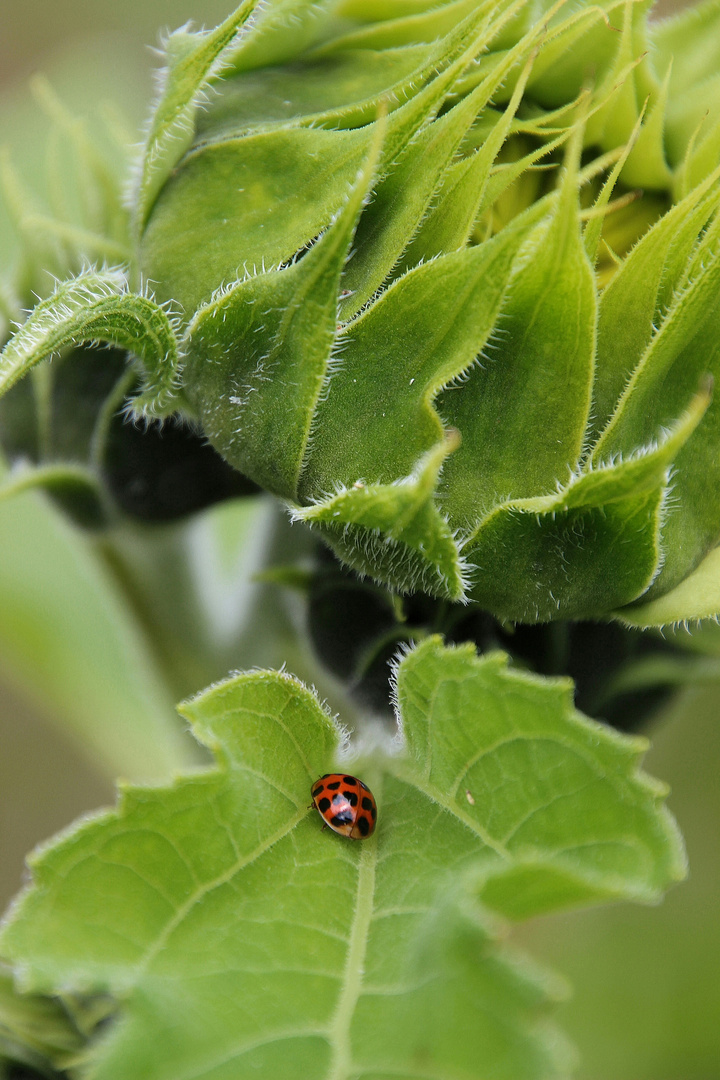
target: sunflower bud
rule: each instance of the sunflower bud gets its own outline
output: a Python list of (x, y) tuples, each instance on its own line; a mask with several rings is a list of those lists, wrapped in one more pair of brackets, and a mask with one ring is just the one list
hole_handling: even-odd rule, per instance
[(132, 197), (138, 265), (159, 309), (179, 318), (177, 361), (160, 358), (145, 373), (142, 412), (153, 414), (153, 384), (163, 387), (155, 413), (179, 410), (194, 420), (226, 461), (286, 502), (349, 566), (398, 590), (476, 603), (500, 620), (531, 623), (616, 615), (639, 626), (716, 614), (720, 606), (707, 598), (718, 573), (713, 551), (720, 534), (720, 422), (711, 384), (720, 359), (720, 87), (720, 14), (714, 1), (664, 23), (648, 23), (648, 2), (539, 6), (530, 2), (310, 0), (247, 1), (210, 34), (173, 34), (167, 46), (168, 66)]

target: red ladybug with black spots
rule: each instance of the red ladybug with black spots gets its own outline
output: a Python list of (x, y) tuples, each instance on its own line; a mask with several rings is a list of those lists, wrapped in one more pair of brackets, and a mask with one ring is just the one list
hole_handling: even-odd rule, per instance
[(352, 839), (363, 839), (368, 837), (374, 832), (377, 816), (377, 809), (375, 799), (367, 786), (356, 777), (337, 773), (323, 775), (312, 785), (311, 792), (313, 803), (327, 826), (337, 833)]

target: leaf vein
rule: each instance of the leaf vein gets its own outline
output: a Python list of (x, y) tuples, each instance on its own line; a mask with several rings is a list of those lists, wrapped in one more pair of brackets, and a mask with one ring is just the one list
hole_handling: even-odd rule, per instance
[(236, 860), (224, 873), (218, 875), (200, 887), (177, 909), (176, 914), (166, 925), (155, 941), (148, 949), (138, 965), (137, 972), (139, 978), (162, 948), (170, 935), (180, 924), (197, 902), (214, 889), (229, 882), (240, 871), (255, 861), (290, 832), (306, 814), (308, 810), (304, 809), (295, 815), (282, 827), (261, 843), (246, 856)]
[(209, 1061), (205, 1061), (198, 1067), (194, 1067), (192, 1071), (183, 1073), (175, 1076), (175, 1080), (191, 1080), (208, 1075), (209, 1073), (254, 1050), (272, 1043), (285, 1040), (307, 1038), (318, 1038), (327, 1039), (326, 1033), (321, 1030), (303, 1028), (299, 1028), (270, 1032), (256, 1039), (243, 1042), (219, 1058)]

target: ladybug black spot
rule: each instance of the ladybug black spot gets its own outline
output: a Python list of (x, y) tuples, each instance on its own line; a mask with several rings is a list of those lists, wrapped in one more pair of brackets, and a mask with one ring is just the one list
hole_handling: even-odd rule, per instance
[(358, 781), (354, 777), (350, 776), (343, 776), (343, 783), (350, 786), (357, 786)]
[(329, 799), (325, 797), (321, 799), (318, 803), (318, 809), (324, 814), (330, 807), (331, 803)]
[(375, 806), (372, 806), (370, 811), (373, 821), (375, 821), (377, 816), (377, 811)]
[(366, 818), (360, 817), (357, 823), (358, 828), (363, 837), (367, 836), (369, 832), (370, 827), (368, 822)]
[(352, 815), (348, 810), (332, 817), (331, 820), (331, 824), (336, 827), (346, 825), (352, 823)]
[(327, 785), (328, 790), (336, 790), (340, 788), (341, 782), (340, 780), (334, 782)]
[(367, 797), (362, 797), (362, 808), (367, 811), (371, 811), (373, 808), (373, 803), (371, 799)]
[(352, 791), (343, 791), (343, 796), (352, 807), (354, 807), (357, 805), (358, 799), (356, 792)]

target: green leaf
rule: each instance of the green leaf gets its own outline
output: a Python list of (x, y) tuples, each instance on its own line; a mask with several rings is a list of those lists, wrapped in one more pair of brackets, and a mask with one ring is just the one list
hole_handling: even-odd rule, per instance
[(18, 174), (7, 147), (3, 147), (0, 153), (0, 202), (8, 217), (11, 229), (2, 231), (15, 233), (20, 241), (21, 255), (12, 285), (19, 294), (24, 296), (30, 293), (42, 271), (60, 269), (67, 271), (67, 259), (56, 234), (34, 226), (37, 222), (42, 220), (42, 214), (36, 196), (30, 192)]
[[(717, 72), (720, 62), (720, 4), (715, 0), (705, 1), (677, 11), (672, 17), (650, 23), (648, 28), (657, 71), (664, 72), (671, 68), (667, 114), (666, 139), (669, 157), (674, 166), (681, 163), (700, 129), (700, 141), (716, 126), (720, 111), (720, 77)], [(694, 178), (696, 183), (703, 178), (705, 174)], [(711, 168), (718, 164), (716, 156)]]
[(339, 0), (337, 11), (340, 16), (361, 24), (388, 21), (415, 14), (425, 13), (439, 6), (436, 0)]
[(695, 570), (671, 590), (650, 601), (637, 603), (615, 613), (617, 618), (627, 625), (640, 628), (671, 626), (697, 620), (716, 619), (720, 614), (720, 549), (714, 548), (702, 561)]
[[(130, 258), (128, 216), (121, 199), (130, 135), (115, 132), (107, 107), (101, 121), (102, 101), (110, 84), (103, 90), (97, 85), (97, 71), (89, 71), (86, 54), (79, 65), (76, 56), (69, 85), (66, 72), (57, 69), (53, 75), (80, 115), (73, 115), (43, 76), (35, 76), (29, 83), (36, 105), (27, 100), (7, 101), (0, 112), (0, 142), (6, 143), (0, 164), (0, 217), (9, 216), (0, 226), (4, 264), (12, 269), (13, 285), (26, 304), (33, 296), (44, 297), (53, 286), (52, 276), (67, 277), (91, 260), (124, 262)], [(124, 83), (123, 107), (133, 99), (125, 81), (130, 75), (121, 51), (116, 53), (113, 68), (115, 78)], [(100, 94), (90, 113), (87, 109), (96, 92), (88, 90), (88, 79)]]
[[(404, 269), (461, 248), (468, 242), (484, 203), (491, 168), (509, 132), (532, 66), (530, 60), (516, 86), (507, 108), (498, 118), (479, 149), (468, 157), (455, 162), (447, 169), (430, 207), (411, 241), (400, 265)], [(487, 79), (480, 86), (486, 85)]]
[[(167, 182), (156, 203), (142, 239), (141, 264), (144, 279), (155, 281), (158, 297), (179, 304), (188, 321), (203, 303), (209, 303), (218, 288), (234, 284), (246, 274), (255, 274), (288, 262), (327, 228), (342, 205), (369, 149), (368, 129), (353, 131), (326, 131), (321, 129), (279, 128), (202, 146), (187, 155), (180, 170)], [(177, 229), (178, 215), (183, 221), (183, 229)]]
[[(434, 507), (428, 483), (444, 458), (443, 428), (432, 402), (436, 394), (473, 365), (495, 324), (522, 229), (511, 229), (482, 246), (457, 253), (417, 268), (398, 281), (359, 318), (338, 329), (335, 303), (343, 261), (359, 204), (369, 181), (368, 173), (357, 182), (354, 195), (331, 229), (303, 258), (288, 268), (242, 282), (199, 312), (189, 329), (188, 385), (193, 385), (206, 431), (220, 451), (243, 471), (285, 497), (311, 505), (299, 515), (320, 525), (353, 565), (376, 574), (379, 559), (401, 589), (424, 579), (433, 592), (458, 597), (464, 590), (462, 565), (451, 528)], [(388, 534), (379, 545), (371, 538), (382, 522)], [(323, 497), (342, 484), (343, 494)], [(395, 389), (389, 393), (388, 374), (392, 375)], [(348, 439), (348, 430), (356, 430), (359, 437)], [(428, 452), (428, 461), (418, 466), (419, 459)], [(288, 396), (289, 382), (297, 389)], [(227, 335), (235, 344), (228, 350)]]
[(593, 205), (593, 217), (589, 219), (585, 227), (583, 237), (586, 251), (591, 263), (595, 264), (606, 212), (612, 192), (631, 152), (636, 145), (644, 114), (644, 109), (637, 121), (628, 141), (602, 188)]
[[(720, 220), (716, 217), (702, 236), (685, 267), (665, 317), (647, 347), (631, 377), (614, 414), (593, 451), (593, 457), (622, 454), (652, 438), (662, 425), (666, 425), (685, 408), (702, 380), (720, 377), (720, 260), (717, 253), (720, 240)], [(714, 401), (697, 431), (682, 450), (674, 463), (673, 506), (663, 529), (664, 563), (647, 599), (674, 588), (716, 544), (720, 525), (720, 501), (714, 493), (720, 490), (720, 406)]]
[(633, 371), (654, 334), (670, 303), (701, 232), (720, 204), (720, 190), (717, 186), (720, 170), (716, 172), (673, 208), (655, 224), (629, 254), (601, 296), (599, 307), (596, 374), (592, 430), (599, 435), (610, 419)]
[(108, 990), (122, 997), (124, 1017), (94, 1047), (93, 1076), (100, 1080), (134, 1076), (293, 1080), (363, 1076), (549, 1078), (567, 1076), (567, 1050), (547, 1020), (537, 1020), (557, 988), (497, 942), (498, 925), (488, 908), (515, 919), (581, 901), (626, 897), (650, 902), (685, 872), (682, 848), (672, 820), (662, 806), (664, 789), (637, 770), (645, 741), (621, 737), (575, 713), (568, 682), (548, 682), (508, 668), (501, 654), (478, 659), (470, 646), (448, 649), (433, 637), (403, 659), (397, 671), (397, 693), (405, 740), (404, 754), (365, 760), (365, 777), (372, 783), (381, 811), (374, 836), (356, 844), (324, 831), (308, 803), (310, 784), (336, 762), (340, 732), (311, 693), (287, 674), (257, 672), (237, 677), (206, 692), (182, 707), (196, 734), (217, 755), (216, 769), (178, 779), (170, 788), (124, 788), (118, 808), (84, 823), (33, 858), (34, 883), (17, 903), (3, 929), (1, 947), (21, 971), (24, 989)]
[(297, 121), (307, 125), (330, 127), (356, 127), (375, 120), (379, 101), (383, 98), (403, 100), (427, 62), (431, 48), (425, 45), (385, 51), (360, 50), (340, 53), (336, 56), (305, 56), (301, 62), (244, 72), (240, 78), (226, 78), (219, 82), (214, 95), (211, 110), (199, 114), (196, 123), (199, 142), (207, 142), (236, 135), (243, 130)]
[[(345, 321), (357, 314), (383, 283), (422, 223), (461, 143), (480, 112), (485, 108), (513, 65), (526, 56), (535, 43), (535, 35), (528, 35), (472, 92), (440, 117), (427, 124), (410, 143), (402, 156), (377, 187), (372, 201), (361, 218), (356, 236), (354, 254), (346, 270), (344, 284), (349, 294), (341, 303), (341, 318)], [(472, 180), (477, 185), (471, 215), (462, 240), (446, 250), (453, 250), (463, 245), (472, 230), (490, 168), (506, 136), (529, 74), (527, 66), (514, 95), (513, 101), (475, 161)], [(478, 46), (476, 41), (432, 84), (436, 110), (442, 100), (437, 91), (451, 84), (452, 76), (465, 65)], [(492, 24), (492, 34), (511, 17), (516, 7), (511, 4)]]
[[(86, 236), (95, 236), (108, 243), (123, 247), (125, 251), (124, 258), (128, 258), (127, 214), (123, 208), (120, 177), (94, 143), (85, 123), (73, 116), (57, 95), (49, 81), (39, 74), (33, 79), (32, 90), (41, 107), (53, 125), (51, 130), (58, 142), (69, 145), (75, 164), (82, 223), (87, 231)], [(52, 182), (56, 182), (57, 176), (53, 175)]]
[[(481, 895), (492, 909), (511, 918), (523, 918), (570, 903), (623, 895), (651, 903), (670, 882), (685, 876), (684, 856), (674, 822), (661, 805), (666, 788), (636, 770), (648, 743), (642, 738), (621, 737), (577, 713), (572, 706), (572, 683), (568, 680), (547, 680), (508, 668), (502, 653), (477, 658), (471, 644), (448, 649), (433, 637), (406, 656), (397, 672), (397, 694), (414, 784), (440, 806), (467, 825), (490, 849)], [(409, 777), (409, 766), (400, 759), (395, 773)], [(515, 887), (524, 877), (527, 889)]]
[[(532, 168), (544, 157), (565, 143), (572, 133), (573, 128), (569, 128), (546, 143), (513, 160), (496, 164), (491, 171), (487, 184), (478, 208), (479, 216), (488, 211), (495, 215), (500, 207), (500, 221), (506, 228), (508, 220), (515, 226), (520, 223), (514, 219), (521, 218), (527, 226), (536, 223), (551, 212), (556, 196), (554, 191), (540, 198), (537, 175), (533, 176)], [(520, 178), (525, 182), (525, 190), (517, 193), (513, 201), (513, 187)], [(476, 223), (476, 233), (483, 235), (482, 216)], [(509, 208), (502, 209), (502, 197), (507, 191)]]
[(682, 821), (692, 864), (691, 879), (652, 912), (627, 905), (615, 905), (535, 921), (522, 932), (523, 946), (538, 951), (545, 962), (559, 965), (563, 973), (570, 973), (575, 990), (572, 1001), (563, 1010), (563, 1021), (579, 1044), (584, 1064), (577, 1074), (591, 1080), (633, 1080), (657, 1078), (713, 1078), (720, 1055), (720, 1030), (715, 1020), (720, 1013), (720, 986), (715, 976), (720, 966), (720, 923), (716, 917), (717, 871), (720, 864), (720, 833), (708, 824), (720, 820), (720, 728), (718, 724), (720, 689), (685, 693), (654, 727), (651, 764), (671, 781), (673, 810)]
[[(522, 237), (522, 230), (509, 230), (484, 245), (447, 255), (411, 271), (392, 285), (375, 304), (339, 332), (336, 344), (338, 358), (318, 403), (299, 488), (300, 502), (311, 505), (296, 513), (306, 521), (322, 522), (334, 548), (352, 565), (366, 573), (385, 574), (401, 592), (421, 584), (436, 595), (463, 597), (467, 581), (450, 514), (456, 512), (457, 493), (446, 478), (451, 460), (445, 464), (436, 509), (430, 480), (437, 481), (439, 466), (457, 437), (443, 445), (443, 426), (434, 403), (440, 391), (464, 377), (482, 351), (492, 331), (506, 291), (512, 260)], [(324, 496), (340, 485), (340, 494)]]
[(397, 9), (397, 16), (369, 22), (363, 26), (333, 40), (325, 48), (329, 51), (352, 49), (382, 49), (409, 46), (424, 42), (431, 43), (449, 34), (458, 24), (481, 8), (489, 10), (491, 6), (484, 0), (445, 0), (442, 4), (436, 5), (430, 10)]
[(145, 378), (142, 391), (132, 405), (137, 415), (161, 415), (175, 409), (180, 363), (174, 321), (165, 310), (148, 297), (128, 292), (124, 273), (120, 270), (88, 270), (67, 281), (58, 283), (52, 295), (37, 306), (0, 353), (0, 396), (39, 363), (65, 348), (89, 342), (112, 343), (131, 350), (141, 361)]
[(625, 185), (665, 191), (672, 186), (672, 175), (666, 160), (664, 140), (670, 70), (668, 69), (660, 89), (650, 105), (646, 118), (643, 117), (644, 105), (639, 111), (638, 120), (642, 125), (635, 140), (631, 134), (628, 140), (633, 142), (622, 173), (622, 178)]
[(12, 974), (0, 964), (0, 1076), (5, 1076), (2, 1070), (2, 1063), (5, 1055), (14, 1062), (20, 1062), (38, 1070), (41, 1075), (48, 1075), (51, 1063), (60, 1068), (74, 1064), (74, 1060), (86, 1042), (60, 1002), (47, 997), (21, 994), (14, 988)]
[[(141, 261), (144, 277), (158, 283), (158, 295), (179, 303), (189, 319), (201, 303), (207, 303), (219, 286), (235, 282), (245, 273), (283, 264), (307, 247), (333, 220), (368, 153), (373, 137), (372, 128), (361, 114), (359, 121), (368, 125), (354, 130), (326, 130), (294, 125), (264, 129), (236, 123), (229, 129), (199, 131), (196, 143), (164, 187), (154, 207), (142, 239)], [(483, 6), (471, 13), (443, 39), (422, 52), (420, 65), (399, 85), (387, 85), (386, 92), (367, 104), (375, 116), (383, 104), (396, 98), (402, 103), (388, 117), (381, 172), (399, 157), (418, 130), (436, 113), (456, 75), (482, 47), (488, 17)], [(339, 117), (330, 117), (328, 122), (344, 122), (341, 108)], [(177, 230), (178, 213), (183, 217), (183, 230)], [(317, 118), (308, 115), (303, 121), (312, 125)]]
[[(475, 564), (472, 595), (482, 605), (508, 619), (530, 622), (550, 621), (563, 611), (573, 617), (598, 616), (612, 607), (631, 601), (645, 591), (657, 574), (661, 561), (660, 537), (666, 506), (670, 465), (691, 438), (710, 406), (710, 393), (708, 388), (697, 394), (682, 417), (658, 439), (629, 458), (586, 463), (556, 495), (518, 500), (499, 506), (486, 517), (465, 544), (465, 555)], [(498, 575), (495, 569), (501, 562), (506, 573)]]
[(209, 33), (195, 34), (180, 31), (170, 36), (166, 44), (168, 67), (163, 76), (164, 84), (160, 99), (151, 118), (147, 141), (144, 150), (134, 197), (135, 228), (141, 233), (156, 197), (174, 167), (193, 141), (195, 113), (207, 89), (223, 69), (223, 53), (235, 43), (244, 25), (256, 6), (259, 0), (244, 0), (226, 20)]
[(703, 182), (716, 169), (720, 153), (720, 77), (717, 77), (712, 93), (718, 103), (714, 110), (705, 110), (688, 145), (686, 155), (676, 175), (676, 187), (681, 197), (695, 186)]
[(576, 190), (580, 135), (578, 130), (571, 140), (563, 182), (548, 217), (535, 228), (523, 248), (490, 349), (491, 357), (471, 369), (461, 393), (444, 393), (437, 404), (448, 423), (460, 430), (464, 444), (448, 465), (446, 477), (453, 520), (470, 528), (499, 501), (550, 492), (579, 461), (589, 409), (594, 367), (595, 310), (596, 296), (592, 270), (583, 246), (579, 226)]
[(576, 98), (586, 84), (588, 71), (604, 72), (613, 59), (618, 46), (618, 34), (609, 20), (624, 6), (625, 0), (610, 0), (601, 7), (594, 5), (584, 5), (567, 18), (559, 17), (548, 33), (548, 42), (542, 50), (534, 67), (530, 83), (532, 98), (547, 108), (554, 108)]
[(173, 770), (193, 763), (192, 749), (173, 720), (171, 696), (151, 657), (150, 645), (88, 538), (37, 496), (28, 492), (0, 505), (0, 666), (5, 679), (33, 701), (47, 718), (76, 740), (88, 758), (113, 778), (119, 773), (138, 780), (165, 777)]
[[(360, 210), (371, 186), (385, 130), (376, 124), (374, 144), (365, 163), (334, 222), (304, 257), (286, 268), (250, 278), (226, 290), (197, 313), (188, 330), (191, 347), (187, 379), (210, 440), (230, 462), (266, 488), (289, 499), (295, 499), (302, 465), (307, 451), (313, 417), (330, 368), (337, 323), (337, 300), (341, 275)], [(228, 334), (234, 346), (228, 348)]]
[(434, 497), (441, 469), (446, 458), (460, 443), (456, 431), (422, 457), (410, 476), (390, 484), (368, 483), (358, 480), (349, 488), (293, 512), (293, 517), (318, 528), (345, 562), (364, 573), (370, 569), (401, 592), (423, 591), (457, 600), (464, 598), (467, 587), (467, 570), (455, 536), (447, 521), (437, 509)]
[(41, 490), (55, 496), (74, 520), (88, 527), (98, 527), (105, 524), (103, 497), (98, 476), (91, 468), (67, 462), (31, 467), (22, 464), (7, 477), (0, 479), (0, 502), (12, 498), (26, 491)]
[[(614, 34), (617, 42), (613, 58), (602, 74), (597, 91), (601, 104), (588, 121), (586, 143), (599, 145), (604, 149), (610, 150), (630, 139), (632, 131), (647, 105), (647, 116), (638, 136), (637, 143), (628, 156), (623, 173), (624, 183), (652, 189), (666, 190), (671, 184), (672, 176), (665, 159), (664, 134), (669, 74), (667, 65), (662, 72), (666, 79), (660, 86), (648, 58), (645, 31), (648, 3), (626, 0), (615, 16), (623, 23)], [(606, 29), (614, 30), (610, 23)]]
[(422, 219), (433, 196), (461, 141), (490, 94), (483, 85), (481, 93), (467, 98), (423, 129), (410, 144), (400, 160), (378, 185), (371, 202), (363, 215), (356, 234), (353, 258), (348, 264), (343, 283), (348, 297), (341, 300), (340, 316), (343, 321), (348, 321), (361, 310), (382, 285), (399, 258)]
[(673, 69), (672, 87), (677, 106), (681, 106), (680, 95), (717, 73), (717, 61), (720, 51), (717, 36), (717, 30), (720, 23), (720, 3), (716, 0), (701, 0), (699, 4), (674, 12), (671, 17), (651, 23), (649, 30), (653, 46), (658, 55), (658, 66), (664, 70), (672, 61)]
[(441, 390), (471, 370), (493, 331), (508, 285), (512, 263), (523, 235), (509, 230), (485, 244), (450, 254), (416, 268), (392, 284), (362, 315), (339, 330), (336, 346), (338, 359), (316, 413), (309, 453), (303, 472), (300, 493), (304, 501), (331, 490), (336, 482), (351, 487), (356, 481), (388, 483), (411, 472), (420, 456), (441, 440), (444, 427), (434, 403)]
[(272, 5), (259, 5), (251, 32), (239, 41), (228, 60), (234, 69), (244, 72), (266, 66), (277, 65), (311, 45), (324, 31), (331, 13), (336, 8), (337, 0), (283, 0), (275, 0)]

